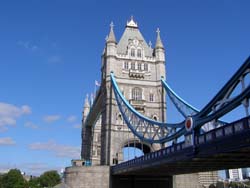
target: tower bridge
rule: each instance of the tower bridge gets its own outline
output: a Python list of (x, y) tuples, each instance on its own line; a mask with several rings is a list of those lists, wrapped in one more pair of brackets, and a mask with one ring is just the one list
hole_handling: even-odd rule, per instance
[[(182, 176), (174, 176), (180, 174), (197, 173), (231, 168), (250, 167), (250, 128), (249, 109), (250, 86), (247, 78), (250, 72), (250, 58), (247, 59), (239, 69), (207, 105), (201, 111), (195, 108), (174, 92), (166, 82), (165, 55), (165, 49), (158, 29), (154, 48), (146, 42), (140, 31), (137, 23), (132, 18), (127, 23), (123, 35), (117, 43), (112, 23), (102, 56), (101, 79), (101, 84), (92, 105), (86, 97), (83, 115), (81, 160), (75, 160), (73, 166), (65, 169), (65, 183), (72, 188), (99, 187), (173, 187), (177, 188), (188, 187), (199, 187), (200, 180), (196, 174)], [(174, 123), (167, 123), (167, 109), (166, 100), (167, 96), (179, 112), (183, 117), (183, 121)], [(222, 117), (241, 105), (245, 108), (245, 118), (240, 119), (236, 117), (235, 122), (226, 122), (221, 120)], [(125, 162), (122, 149), (131, 146), (141, 149), (144, 155)], [(216, 172), (211, 172), (207, 179), (206, 186), (216, 182)], [(176, 183), (183, 181), (183, 185)]]

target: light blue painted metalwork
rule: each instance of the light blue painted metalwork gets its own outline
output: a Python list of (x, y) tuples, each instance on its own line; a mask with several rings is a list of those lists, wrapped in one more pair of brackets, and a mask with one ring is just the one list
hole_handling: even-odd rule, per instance
[[(184, 116), (184, 118), (192, 117), (192, 121), (194, 122), (194, 128), (198, 134), (200, 133), (201, 127), (207, 124), (212, 122), (217, 123), (218, 126), (214, 126), (214, 128), (218, 127), (223, 126), (228, 123), (221, 121), (216, 121), (221, 117), (227, 113), (238, 107), (239, 105), (243, 104), (246, 109), (247, 116), (249, 115), (248, 110), (249, 105), (250, 89), (250, 85), (245, 86), (245, 77), (250, 74), (250, 56), (240, 68), (211, 101), (200, 111), (195, 108), (180, 97), (170, 88), (166, 82), (162, 79), (162, 84), (171, 100), (180, 113)], [(168, 123), (155, 121), (144, 116), (135, 110), (124, 97), (120, 91), (115, 79), (114, 73), (111, 73), (111, 81), (114, 91), (117, 103), (120, 111), (127, 125), (133, 133), (141, 140), (150, 143), (162, 143), (170, 141), (176, 139), (181, 136), (187, 133), (185, 129), (185, 120), (182, 122), (174, 124), (170, 124)], [(234, 91), (238, 84), (242, 84), (242, 89), (240, 93), (236, 96), (232, 97), (231, 95)]]
[(124, 97), (119, 89), (118, 85), (117, 84), (113, 73), (111, 73), (111, 80), (115, 95), (118, 106), (123, 118), (127, 125), (133, 133), (134, 134), (141, 140), (145, 142), (151, 143), (163, 143), (177, 138), (183, 135), (186, 131), (184, 125), (184, 121), (180, 123), (174, 124), (172, 124), (161, 122), (156, 121), (144, 116), (135, 110)]

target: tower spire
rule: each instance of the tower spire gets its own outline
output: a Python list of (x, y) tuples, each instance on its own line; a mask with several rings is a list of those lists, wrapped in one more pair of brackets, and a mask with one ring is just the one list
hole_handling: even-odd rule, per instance
[(157, 36), (155, 48), (157, 49), (158, 48), (164, 49), (164, 47), (160, 37), (160, 30), (158, 27), (156, 31), (157, 32)]
[(90, 110), (89, 97), (87, 93), (85, 100), (83, 109), (83, 113), (82, 116), (83, 114), (82, 118), (83, 122), (85, 121), (88, 114)]
[(110, 27), (110, 32), (106, 40), (107, 43), (116, 43), (116, 40), (115, 35), (113, 30), (114, 26), (113, 22), (111, 22)]
[(89, 101), (89, 97), (87, 93), (85, 100), (84, 107), (85, 108), (89, 108), (90, 106)]

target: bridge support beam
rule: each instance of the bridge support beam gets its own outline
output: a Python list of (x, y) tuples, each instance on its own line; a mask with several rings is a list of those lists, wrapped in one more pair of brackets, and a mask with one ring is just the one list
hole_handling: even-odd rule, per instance
[(173, 180), (172, 176), (136, 176), (132, 175), (130, 176), (112, 176), (111, 179), (111, 188), (150, 188), (154, 187), (161, 188), (173, 188)]

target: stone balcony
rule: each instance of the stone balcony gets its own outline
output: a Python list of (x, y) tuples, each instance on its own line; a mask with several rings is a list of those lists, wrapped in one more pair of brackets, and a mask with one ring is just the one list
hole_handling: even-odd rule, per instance
[(144, 109), (146, 105), (145, 102), (145, 100), (138, 100), (130, 99), (129, 101), (132, 106), (138, 111), (142, 112), (146, 111)]
[(146, 72), (141, 70), (134, 70), (130, 69), (129, 72), (129, 76), (134, 78), (143, 79), (144, 79), (145, 75)]

